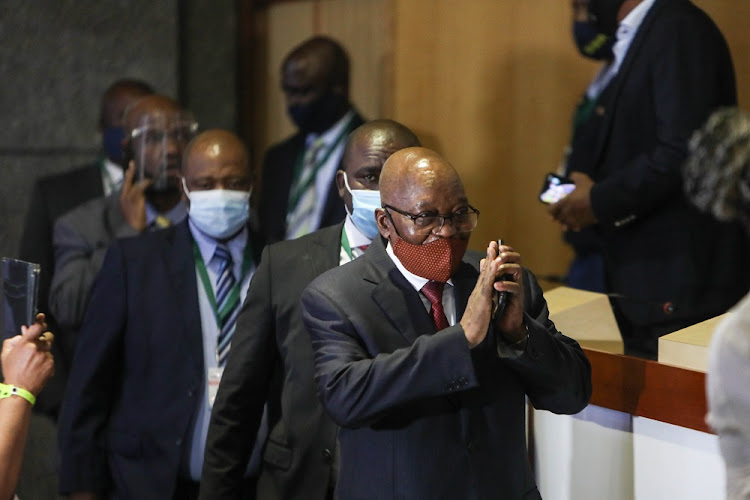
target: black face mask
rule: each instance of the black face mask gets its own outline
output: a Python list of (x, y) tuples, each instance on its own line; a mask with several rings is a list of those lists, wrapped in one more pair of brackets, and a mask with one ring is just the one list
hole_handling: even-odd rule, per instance
[(609, 36), (614, 36), (616, 32), (618, 24), (617, 17), (618, 11), (625, 0), (590, 0), (588, 8), (589, 12), (596, 27), (599, 32)]
[(307, 133), (322, 133), (333, 125), (346, 111), (348, 107), (348, 100), (341, 94), (329, 89), (317, 100), (305, 105), (294, 105), (288, 107), (288, 113), (292, 121), (296, 124), (300, 131)]
[(613, 58), (612, 48), (615, 42), (615, 37), (598, 32), (595, 24), (591, 22), (574, 21), (573, 32), (574, 40), (579, 51), (585, 57), (597, 60), (609, 60)]

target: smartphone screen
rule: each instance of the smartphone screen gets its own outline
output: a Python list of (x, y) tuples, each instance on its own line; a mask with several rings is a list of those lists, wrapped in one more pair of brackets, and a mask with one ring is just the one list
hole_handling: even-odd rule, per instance
[(539, 196), (540, 201), (547, 204), (554, 204), (572, 192), (575, 188), (575, 184), (569, 179), (550, 173), (546, 177)]

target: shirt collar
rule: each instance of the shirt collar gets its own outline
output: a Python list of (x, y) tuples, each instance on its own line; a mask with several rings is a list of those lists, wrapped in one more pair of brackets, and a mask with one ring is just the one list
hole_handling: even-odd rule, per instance
[(354, 116), (354, 110), (351, 109), (330, 128), (321, 134), (310, 133), (306, 137), (306, 147), (309, 147), (312, 142), (319, 137), (322, 139), (323, 144), (329, 144), (335, 140), (343, 130), (344, 128)]
[(186, 217), (188, 212), (187, 205), (184, 201), (181, 200), (173, 207), (165, 213), (160, 213), (147, 201), (145, 206), (146, 212), (146, 225), (149, 226), (154, 223), (157, 216), (161, 215), (169, 220), (172, 225), (177, 224), (183, 221)]
[[(407, 270), (403, 265), (395, 254), (389, 241), (386, 247), (386, 251), (398, 269), (407, 280), (414, 288), (418, 293), (426, 283), (431, 281), (427, 279), (416, 275)], [(453, 286), (452, 278), (448, 280), (447, 284)]]
[[(199, 250), (204, 263), (208, 266), (214, 255), (217, 246), (219, 242), (201, 231), (193, 224), (192, 220), (188, 219), (189, 227), (194, 240)], [(235, 264), (242, 261), (243, 252), (248, 239), (248, 231), (245, 226), (242, 231), (232, 238), (224, 243), (227, 247)]]
[(372, 240), (362, 233), (353, 222), (349, 214), (347, 214), (344, 225), (344, 230), (346, 231), (346, 235), (351, 248), (358, 247), (370, 244)]

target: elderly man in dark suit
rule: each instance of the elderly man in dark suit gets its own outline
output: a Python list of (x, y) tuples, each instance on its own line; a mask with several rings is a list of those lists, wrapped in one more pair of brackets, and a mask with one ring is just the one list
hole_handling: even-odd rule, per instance
[[(407, 148), (393, 154), (383, 167), (380, 183), (382, 207), (375, 212), (380, 234), (360, 259), (322, 274), (302, 294), (302, 315), (312, 340), (318, 389), (324, 406), (339, 426), (341, 461), (336, 498), (481, 499), (540, 498), (526, 454), (525, 429), (525, 396), (538, 408), (561, 413), (576, 413), (585, 407), (591, 394), (590, 365), (576, 342), (560, 333), (549, 319), (546, 303), (534, 276), (520, 265), (520, 255), (508, 246), (491, 242), (482, 261), (473, 253), (462, 260), (479, 214), (470, 204), (456, 171), (445, 159), (425, 148)], [(505, 293), (497, 299), (498, 306), (493, 309), (493, 292)]]
[(289, 116), (298, 128), (296, 134), (271, 147), (266, 154), (263, 165), (263, 178), (259, 209), (261, 231), (267, 243), (298, 237), (323, 227), (338, 223), (345, 215), (344, 206), (337, 192), (335, 176), (349, 133), (364, 122), (349, 101), (349, 58), (342, 46), (328, 37), (313, 37), (294, 48), (286, 57), (281, 68), (282, 89), (285, 95)]
[[(656, 358), (659, 336), (727, 311), (750, 287), (749, 247), (742, 229), (716, 221), (691, 206), (683, 196), (680, 170), (686, 156), (688, 139), (716, 107), (736, 104), (734, 70), (726, 42), (711, 19), (688, 0), (591, 0), (588, 6), (602, 33), (616, 35), (612, 62), (603, 68), (596, 83), (601, 89), (587, 124), (590, 148), (576, 150), (569, 169), (577, 188), (567, 197), (550, 208), (550, 214), (569, 230), (594, 228), (603, 242), (607, 291), (617, 294), (612, 303), (627, 353)], [(710, 242), (713, 263), (710, 272), (705, 272), (705, 242)]]
[(125, 109), (137, 99), (154, 92), (150, 85), (142, 81), (133, 79), (121, 79), (110, 85), (101, 98), (98, 126), (102, 143), (102, 157), (97, 162), (70, 171), (41, 178), (34, 185), (20, 243), (19, 258), (31, 262), (39, 263), (41, 267), (39, 290), (39, 310), (46, 312), (46, 321), (57, 336), (53, 349), (57, 363), (55, 374), (35, 406), (35, 411), (41, 411), (56, 417), (62, 400), (65, 381), (73, 355), (74, 343), (69, 331), (59, 328), (55, 316), (49, 312), (48, 297), (54, 267), (53, 228), (57, 218), (88, 200), (107, 195), (118, 188), (123, 176), (122, 142), (123, 132), (122, 116)]
[(359, 257), (378, 232), (373, 213), (380, 204), (378, 189), (380, 173), (383, 164), (394, 151), (419, 144), (416, 136), (402, 125), (389, 120), (375, 120), (359, 127), (350, 135), (342, 160), (342, 169), (337, 172), (338, 194), (344, 201), (348, 214), (343, 222), (294, 240), (276, 243), (265, 249), (240, 316), (231, 354), (212, 415), (207, 442), (201, 497), (207, 499), (242, 499), (242, 474), (254, 442), (264, 403), (268, 402), (270, 434), (266, 442), (258, 488), (258, 498), (265, 500), (321, 500), (331, 498), (336, 479), (335, 468), (337, 427), (324, 411), (316, 394), (312, 354), (309, 338), (300, 317), (299, 300), (302, 291), (318, 274)]
[(198, 136), (186, 147), (181, 183), (189, 202), (188, 220), (165, 229), (115, 241), (110, 247), (95, 284), (78, 344), (70, 383), (61, 418), (61, 456), (60, 490), (73, 498), (171, 499), (197, 498), (210, 407), (225, 364), (238, 311), (252, 276), (259, 248), (247, 226), (252, 175), (247, 149), (233, 133), (213, 129)]

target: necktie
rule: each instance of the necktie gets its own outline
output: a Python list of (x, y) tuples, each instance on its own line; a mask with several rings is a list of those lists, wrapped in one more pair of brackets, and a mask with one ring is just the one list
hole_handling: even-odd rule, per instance
[(233, 270), (233, 264), (231, 254), (225, 245), (217, 245), (214, 256), (219, 264), (218, 268), (215, 292), (217, 315), (217, 322), (219, 329), (216, 354), (218, 366), (223, 366), (228, 356), (231, 340), (239, 310), (240, 301), (239, 292)]
[(437, 331), (448, 328), (449, 324), (444, 311), (442, 300), (442, 296), (445, 283), (436, 281), (429, 281), (422, 287), (421, 291), (430, 302), (432, 319)]
[(324, 144), (322, 138), (318, 138), (308, 147), (303, 159), (303, 167), (299, 176), (295, 181), (290, 192), (290, 201), (296, 204), (292, 207), (287, 217), (287, 239), (294, 239), (313, 231), (314, 218), (317, 201), (315, 178), (319, 167), (316, 163), (317, 158)]

